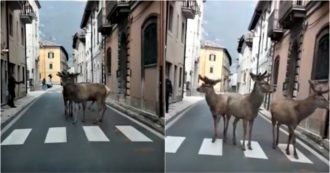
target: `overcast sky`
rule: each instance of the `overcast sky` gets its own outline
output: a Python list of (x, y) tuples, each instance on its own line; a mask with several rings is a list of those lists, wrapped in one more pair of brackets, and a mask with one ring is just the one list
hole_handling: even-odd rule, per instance
[(203, 32), (204, 39), (215, 41), (220, 44), (227, 48), (232, 58), (233, 63), (231, 67), (232, 73), (234, 69), (236, 72), (236, 58), (238, 58), (238, 54), (236, 49), (238, 44), (238, 38), (248, 30), (248, 26), (250, 22), (256, 3), (256, 1), (213, 1), (207, 0), (204, 4), (204, 24), (203, 22), (204, 34)]
[(64, 47), (68, 53), (69, 57), (72, 58), (72, 40), (74, 33), (80, 30), (80, 24), (85, 6), (86, 1), (39, 1), (41, 5), (40, 14), (40, 35), (42, 39), (44, 39), (55, 42), (64, 46)]

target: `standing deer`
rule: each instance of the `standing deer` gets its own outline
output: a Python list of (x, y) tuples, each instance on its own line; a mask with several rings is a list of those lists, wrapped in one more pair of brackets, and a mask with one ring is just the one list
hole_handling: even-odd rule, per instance
[[(325, 94), (323, 93), (328, 93), (329, 89), (322, 91), (320, 88), (316, 90), (315, 84), (309, 81), (311, 88), (314, 93), (302, 100), (285, 99), (273, 101), (271, 105), (271, 110), (270, 110), (272, 118), (273, 145), (274, 150), (278, 144), (279, 138), (279, 128), (281, 124), (287, 125), (289, 130), (288, 142), (287, 143), (286, 154), (290, 155), (289, 147), (291, 140), (293, 145), (294, 151), (294, 157), (298, 160), (298, 156), (296, 150), (295, 136), (294, 131), (301, 121), (306, 118), (314, 112), (316, 108), (320, 108), (329, 109), (329, 101), (321, 95)], [(277, 137), (275, 131), (275, 126), (277, 123)], [(275, 141), (275, 135), (276, 137), (276, 144)]]
[(221, 117), (223, 117), (224, 126), (223, 133), (224, 142), (226, 142), (227, 134), (228, 123), (230, 119), (230, 114), (227, 114), (227, 105), (228, 99), (230, 95), (235, 94), (233, 93), (220, 94), (216, 94), (214, 90), (214, 85), (215, 85), (219, 82), (221, 82), (221, 79), (215, 80), (210, 79), (206, 77), (201, 77), (199, 74), (199, 79), (203, 81), (204, 83), (200, 86), (197, 89), (198, 92), (205, 93), (205, 98), (210, 110), (212, 114), (214, 126), (214, 131), (212, 140), (213, 144), (218, 136), (217, 129), (218, 122), (220, 121)]
[(249, 126), (249, 130), (248, 145), (247, 143), (248, 149), (252, 150), (251, 143), (251, 136), (254, 120), (255, 118), (258, 114), (259, 107), (260, 107), (263, 101), (264, 97), (264, 93), (267, 93), (272, 92), (273, 88), (268, 82), (263, 80), (271, 75), (267, 75), (266, 76), (267, 72), (266, 70), (263, 74), (260, 74), (256, 75), (252, 73), (250, 73), (251, 78), (255, 81), (255, 83), (253, 89), (251, 93), (234, 97), (229, 97), (228, 104), (228, 113), (229, 113), (235, 117), (233, 124), (233, 144), (236, 145), (236, 127), (237, 123), (241, 118), (243, 121), (243, 139), (242, 150), (245, 150), (245, 143), (247, 128), (247, 123)]
[[(63, 97), (65, 98), (76, 103), (81, 103), (83, 108), (83, 123), (85, 120), (85, 114), (86, 102), (89, 101), (96, 101), (98, 105), (98, 111), (99, 115), (95, 122), (102, 122), (103, 118), (106, 108), (105, 102), (106, 98), (110, 93), (110, 89), (105, 85), (104, 84), (90, 83), (72, 83), (72, 79), (69, 79), (73, 76), (72, 75), (58, 72), (58, 76), (62, 78), (63, 84)], [(74, 121), (75, 124), (77, 121), (77, 116)]]

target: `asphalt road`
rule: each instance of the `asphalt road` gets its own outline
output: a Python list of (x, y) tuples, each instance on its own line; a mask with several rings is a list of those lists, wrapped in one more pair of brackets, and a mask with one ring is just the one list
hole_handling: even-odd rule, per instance
[[(272, 149), (272, 125), (260, 116), (256, 117), (252, 133), (252, 141), (256, 141), (252, 145), (253, 151), (242, 152), (240, 145), (233, 146), (232, 141), (232, 122), (234, 118), (231, 119), (228, 130), (228, 139), (225, 144), (219, 139), (213, 144), (208, 141), (212, 138), (213, 130), (213, 124), (211, 114), (205, 101), (201, 101), (185, 112), (182, 117), (175, 122), (166, 130), (165, 148), (166, 154), (166, 168), (167, 172), (231, 172), (319, 172), (329, 172), (329, 165), (323, 162), (310, 151), (297, 143), (297, 149), (302, 153), (298, 153), (299, 160), (290, 160), (278, 147), (276, 150)], [(239, 121), (237, 128), (236, 135), (237, 145), (242, 138), (242, 121)], [(284, 133), (280, 132), (280, 144), (287, 144), (287, 137)], [(221, 118), (219, 129), (220, 138), (222, 138), (223, 123)], [(292, 158), (292, 148), (290, 148)]]
[[(145, 172), (149, 171), (156, 172), (164, 172), (164, 139), (156, 135), (149, 130), (144, 128), (113, 110), (109, 107), (106, 111), (103, 122), (95, 125), (93, 122), (96, 117), (96, 111), (90, 110), (86, 112), (86, 123), (79, 122), (74, 126), (71, 119), (66, 120), (64, 116), (64, 109), (62, 97), (59, 90), (47, 93), (42, 96), (30, 107), (23, 114), (1, 137), (1, 172), (9, 172), (13, 171), (26, 172), (93, 172), (102, 171), (106, 172), (113, 171), (121, 172), (124, 171)], [(80, 112), (79, 118), (81, 121), (82, 113)]]

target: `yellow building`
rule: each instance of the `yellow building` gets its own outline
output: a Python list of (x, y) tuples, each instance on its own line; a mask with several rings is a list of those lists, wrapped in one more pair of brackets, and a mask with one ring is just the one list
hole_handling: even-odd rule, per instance
[(60, 84), (61, 80), (60, 79), (56, 74), (60, 71), (67, 70), (68, 68), (67, 62), (68, 60), (68, 55), (64, 47), (56, 43), (55, 43), (48, 41), (41, 41), (40, 46), (40, 50), (39, 71), (39, 77), (41, 82), (44, 78), (47, 81), (49, 81), (49, 75), (53, 75), (52, 76), (51, 82), (54, 84)]
[[(229, 53), (226, 48), (222, 47), (222, 46), (210, 41), (204, 41), (201, 46), (200, 58), (199, 67), (199, 74), (203, 76), (207, 76), (208, 78), (215, 79), (221, 79), (223, 80), (214, 87), (214, 88), (217, 93), (225, 91), (228, 91), (229, 87), (230, 66), (231, 64), (231, 57)], [(199, 84), (201, 84), (201, 81), (199, 81)]]

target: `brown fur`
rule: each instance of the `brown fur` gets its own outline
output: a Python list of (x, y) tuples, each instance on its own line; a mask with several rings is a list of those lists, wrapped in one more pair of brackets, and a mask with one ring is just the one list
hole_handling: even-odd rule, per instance
[[(273, 148), (275, 149), (278, 144), (279, 132), (279, 128), (281, 124), (287, 125), (289, 130), (289, 136), (286, 151), (287, 154), (290, 154), (289, 149), (290, 142), (292, 141), (294, 149), (294, 157), (298, 159), (298, 156), (296, 152), (295, 140), (295, 136), (294, 131), (301, 121), (306, 118), (314, 112), (316, 108), (323, 108), (328, 109), (329, 102), (321, 95), (326, 93), (330, 90), (323, 91), (319, 89), (315, 89), (315, 84), (310, 81), (309, 80), (311, 88), (315, 93), (306, 98), (302, 100), (285, 99), (273, 101), (271, 105), (271, 110), (273, 131)], [(275, 125), (277, 125), (277, 137), (275, 131)], [(276, 137), (276, 141), (275, 140)]]

